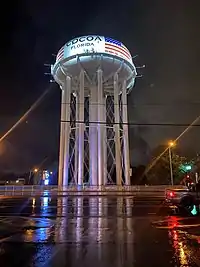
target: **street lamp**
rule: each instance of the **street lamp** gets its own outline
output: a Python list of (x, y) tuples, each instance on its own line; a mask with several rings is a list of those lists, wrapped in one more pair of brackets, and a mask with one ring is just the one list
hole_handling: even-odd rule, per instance
[(172, 187), (174, 184), (173, 173), (172, 158), (172, 154), (171, 149), (175, 146), (175, 142), (171, 141), (168, 143), (169, 158), (170, 171), (171, 183)]
[(33, 173), (37, 174), (36, 173), (38, 172), (38, 168), (34, 168), (36, 169), (31, 169), (29, 173), (29, 177), (28, 184), (30, 184), (30, 180)]

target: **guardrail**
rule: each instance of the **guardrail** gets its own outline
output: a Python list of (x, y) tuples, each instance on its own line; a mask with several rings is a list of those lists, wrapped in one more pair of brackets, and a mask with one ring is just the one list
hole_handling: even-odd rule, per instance
[(114, 185), (106, 186), (84, 186), (80, 187), (76, 186), (62, 186), (64, 187), (56, 186), (38, 186), (32, 185), (34, 186), (24, 185), (11, 185), (5, 186), (0, 186), (0, 195), (14, 196), (23, 195), (46, 195), (44, 194), (53, 195), (61, 195), (59, 196), (68, 195), (105, 195), (117, 195), (121, 194), (125, 195), (144, 194), (159, 194), (163, 195), (165, 189), (170, 188), (185, 188), (182, 186), (171, 186), (167, 185), (149, 186), (112, 186)]

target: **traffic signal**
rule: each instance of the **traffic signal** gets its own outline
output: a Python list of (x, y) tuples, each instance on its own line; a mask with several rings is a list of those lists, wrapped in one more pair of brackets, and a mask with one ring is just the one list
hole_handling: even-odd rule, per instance
[(192, 211), (191, 209), (191, 214), (195, 216), (196, 214), (197, 216), (198, 212), (196, 205), (194, 205)]
[(186, 165), (185, 168), (186, 171), (190, 171), (192, 168), (192, 166), (190, 165)]
[(179, 168), (181, 171), (186, 173), (191, 171), (192, 169), (192, 164), (181, 164)]

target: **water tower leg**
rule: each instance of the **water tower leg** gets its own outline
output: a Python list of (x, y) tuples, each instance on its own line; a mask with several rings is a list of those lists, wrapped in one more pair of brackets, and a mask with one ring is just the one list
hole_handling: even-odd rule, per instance
[(78, 186), (82, 186), (83, 185), (84, 169), (84, 130), (85, 126), (84, 121), (84, 72), (85, 71), (81, 70), (80, 77), (79, 100), (79, 151), (78, 156), (79, 154), (78, 167)]
[(98, 171), (97, 148), (97, 103), (97, 92), (96, 87), (91, 87), (90, 89), (89, 108), (89, 121), (91, 122), (89, 125), (89, 143), (90, 163), (90, 176), (89, 174), (90, 179), (90, 183), (92, 186), (96, 186), (97, 185), (98, 177)]
[(114, 81), (114, 110), (115, 122), (114, 126), (115, 138), (115, 153), (116, 171), (116, 183), (117, 185), (121, 185), (122, 183), (122, 172), (121, 157), (121, 153), (120, 134), (120, 129), (119, 106), (119, 98), (118, 79), (118, 74), (115, 74)]
[(125, 172), (124, 170), (125, 176), (125, 183), (126, 185), (130, 185), (130, 163), (129, 148), (129, 144), (128, 127), (128, 123), (127, 106), (127, 92), (126, 81), (124, 81), (122, 91), (122, 105), (123, 111), (122, 109), (123, 127), (123, 146), (124, 162)]
[(63, 182), (63, 186), (67, 186), (68, 185), (69, 171), (69, 152), (70, 134), (71, 129), (70, 122), (70, 114), (71, 108), (70, 110), (71, 94), (71, 79), (68, 75), (66, 78), (65, 86), (64, 90), (66, 91), (65, 94), (65, 120), (65, 135), (64, 154), (64, 173)]
[(60, 131), (60, 143), (59, 156), (59, 160), (58, 177), (58, 186), (62, 186), (63, 184), (64, 164), (64, 153), (65, 135), (65, 123), (64, 121), (66, 120), (65, 115), (66, 115), (65, 110), (65, 94), (66, 92), (63, 87), (62, 89), (61, 92), (61, 114)]
[(107, 108), (106, 101), (107, 103), (107, 98), (106, 95), (104, 99), (103, 114), (103, 120), (105, 124), (104, 125), (104, 130), (103, 128), (104, 133), (103, 140), (104, 158), (104, 185), (108, 184), (107, 183), (107, 129), (106, 125), (107, 113)]
[(74, 177), (74, 181), (77, 186), (78, 182), (78, 161), (79, 153), (78, 155), (79, 150), (78, 152), (79, 142), (79, 93), (77, 93), (76, 96), (76, 115), (75, 113), (76, 118), (76, 122), (75, 139), (75, 160)]
[(98, 111), (98, 185), (100, 185), (100, 186), (104, 184), (104, 146), (103, 148), (104, 142), (103, 144), (105, 122), (104, 121), (104, 110), (103, 91), (103, 86), (102, 77), (103, 73), (101, 69), (99, 69), (97, 73), (98, 87), (98, 103), (97, 107)]

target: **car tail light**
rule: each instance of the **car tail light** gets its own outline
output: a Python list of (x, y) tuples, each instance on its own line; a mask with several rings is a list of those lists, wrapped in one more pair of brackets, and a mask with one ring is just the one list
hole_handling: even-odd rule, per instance
[(167, 195), (169, 195), (167, 196), (171, 198), (175, 197), (175, 193), (172, 191), (168, 191)]

